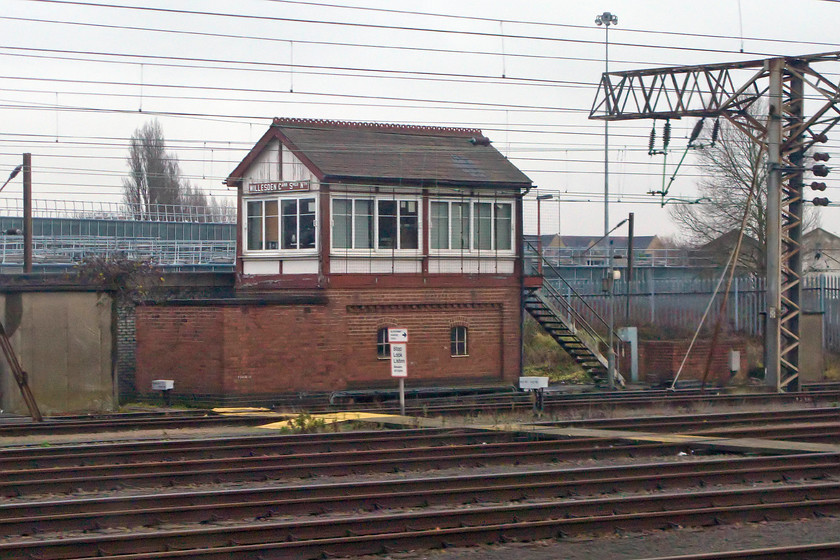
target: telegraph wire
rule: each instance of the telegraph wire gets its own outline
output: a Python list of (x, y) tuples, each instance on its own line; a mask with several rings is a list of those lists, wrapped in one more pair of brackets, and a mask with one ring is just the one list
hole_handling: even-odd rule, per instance
[[(122, 10), (129, 10), (186, 15), (194, 15), (275, 22), (297, 23), (354, 27), (395, 31), (408, 31), (438, 34), (456, 34), (483, 37), (559, 42), (570, 42), (602, 45), (601, 40), (583, 40), (533, 35), (522, 35), (464, 30), (455, 30), (367, 23), (334, 21), (249, 14), (244, 14), (143, 6), (129, 6), (72, 0), (30, 0), (35, 2)], [(716, 49), (708, 49), (680, 46), (671, 46), (675, 50), (758, 55), (765, 55), (771, 53), (750, 52)], [(645, 43), (630, 43), (614, 42), (613, 45), (646, 48), (658, 48)], [(569, 24), (553, 24), (557, 26), (590, 30), (592, 26), (576, 26)], [(721, 38), (738, 39), (735, 37), (697, 34), (696, 37), (709, 38)], [(669, 33), (681, 37), (692, 36), (687, 33), (671, 32)], [(828, 46), (832, 44), (812, 42), (811, 44)], [(647, 35), (651, 32), (645, 30), (634, 30)], [(505, 23), (518, 23), (514, 21), (501, 20)], [(498, 23), (498, 18), (491, 20)], [(668, 32), (658, 32), (664, 35)], [(799, 43), (797, 40), (789, 43)], [(621, 29), (618, 31), (631, 31)]]

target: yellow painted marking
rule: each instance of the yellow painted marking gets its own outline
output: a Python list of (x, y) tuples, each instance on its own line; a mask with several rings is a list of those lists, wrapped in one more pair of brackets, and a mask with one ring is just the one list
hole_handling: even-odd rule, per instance
[[(321, 420), (326, 424), (332, 424), (341, 422), (356, 421), (373, 421), (380, 422), (389, 418), (396, 418), (392, 415), (360, 412), (339, 412), (337, 413), (318, 414), (309, 416), (313, 419)], [(280, 429), (293, 427), (296, 419), (299, 415), (292, 415), (295, 417), (282, 421), (259, 426), (259, 428), (268, 429)]]
[[(399, 425), (407, 427), (455, 427), (481, 430), (539, 434), (558, 437), (575, 437), (606, 438), (620, 440), (667, 443), (681, 443), (720, 448), (776, 452), (781, 451), (796, 452), (840, 452), (840, 445), (825, 444), (752, 438), (732, 438), (683, 434), (664, 434), (615, 430), (605, 430), (582, 428), (547, 427), (527, 424), (473, 425), (460, 425), (449, 423), (442, 419), (360, 412), (338, 412), (324, 414), (310, 415), (311, 418), (321, 420), (326, 424), (353, 421), (368, 422), (387, 425)], [(259, 426), (264, 429), (280, 429), (294, 427), (294, 420), (300, 415), (273, 413), (263, 408), (216, 408), (214, 412), (239, 415), (247, 414), (286, 418), (288, 419)]]

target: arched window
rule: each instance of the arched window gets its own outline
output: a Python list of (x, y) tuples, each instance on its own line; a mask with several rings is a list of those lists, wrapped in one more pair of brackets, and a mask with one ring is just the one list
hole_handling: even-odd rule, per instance
[(378, 329), (377, 334), (377, 359), (386, 359), (390, 358), (390, 345), (388, 341), (388, 327), (383, 327)]
[(468, 356), (467, 335), (468, 328), (464, 326), (456, 326), (451, 328), (450, 340), (451, 350), (451, 356)]

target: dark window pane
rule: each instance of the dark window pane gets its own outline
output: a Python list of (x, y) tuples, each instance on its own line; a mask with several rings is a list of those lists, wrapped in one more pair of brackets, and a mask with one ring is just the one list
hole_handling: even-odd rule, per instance
[(388, 341), (388, 328), (380, 328), (377, 332), (377, 358), (390, 358), (390, 345)]
[(467, 356), (467, 328), (464, 326), (451, 327), (450, 342), (452, 356)]
[(404, 201), (399, 201), (400, 242), (399, 249), (416, 249), (419, 247), (418, 242), (418, 202), (413, 200)]
[(298, 249), (298, 237), (297, 200), (282, 200), (282, 226), (283, 230), (282, 245), (283, 249)]
[(380, 200), (378, 203), (378, 249), (397, 249), (397, 201), (392, 201)]
[(299, 208), (300, 212), (299, 219), (299, 248), (304, 249), (315, 248), (316, 244), (315, 217), (315, 199), (301, 199), (299, 202)]

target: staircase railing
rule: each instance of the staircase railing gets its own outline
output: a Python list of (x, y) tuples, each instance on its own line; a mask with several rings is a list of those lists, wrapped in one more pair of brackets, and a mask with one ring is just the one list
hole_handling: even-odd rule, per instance
[[(575, 319), (572, 323), (575, 327), (581, 329), (595, 341), (600, 342), (607, 348), (610, 344), (602, 337), (591, 323), (574, 307), (569, 299), (547, 281), (543, 281), (542, 288), (551, 298), (555, 302), (559, 303), (561, 307), (558, 311), (565, 312), (566, 316)], [(563, 278), (558, 269), (540, 254), (530, 242), (524, 240), (525, 247), (531, 249), (538, 259), (542, 259), (543, 271), (548, 268), (568, 289), (569, 295), (578, 300), (603, 327), (607, 334), (610, 329), (609, 324), (598, 314), (596, 310), (585, 301), (579, 292)], [(614, 337), (619, 338), (617, 333), (613, 331)]]

